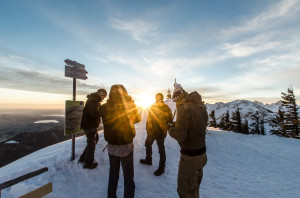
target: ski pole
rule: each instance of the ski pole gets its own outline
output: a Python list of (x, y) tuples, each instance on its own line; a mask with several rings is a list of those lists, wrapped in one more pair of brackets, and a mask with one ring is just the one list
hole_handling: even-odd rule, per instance
[(104, 147), (103, 152), (104, 152), (107, 147), (108, 144)]

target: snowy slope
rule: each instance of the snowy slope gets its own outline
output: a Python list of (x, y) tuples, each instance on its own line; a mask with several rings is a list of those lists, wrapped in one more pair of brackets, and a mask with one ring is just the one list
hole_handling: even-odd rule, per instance
[[(300, 140), (283, 138), (275, 136), (246, 135), (209, 128), (207, 134), (207, 148), (208, 162), (204, 170), (204, 177), (201, 185), (200, 196), (204, 198), (263, 197), (299, 197), (300, 170), (299, 172), (300, 156), (299, 150)], [(0, 169), (0, 183), (46, 166), (50, 168), (48, 172), (7, 189), (2, 192), (2, 197), (17, 197), (48, 182), (53, 182), (54, 192), (46, 197), (106, 197), (108, 179), (109, 163), (107, 151), (101, 152), (106, 143), (100, 131), (100, 139), (96, 148), (95, 159), (99, 162), (99, 166), (94, 170), (85, 170), (76, 162), (86, 144), (86, 137), (76, 138), (76, 161), (70, 162), (71, 141), (66, 141), (40, 150), (14, 162)], [(152, 174), (158, 166), (159, 158), (156, 142), (153, 146), (153, 166), (147, 166), (139, 163), (139, 159), (145, 156), (144, 142), (146, 138), (145, 121), (136, 125), (137, 135), (134, 141), (135, 146), (134, 157), (136, 192), (136, 197), (149, 197), (153, 198), (178, 197), (176, 191), (176, 184), (178, 167), (179, 153), (180, 148), (175, 140), (168, 135), (165, 142), (167, 155), (166, 170), (164, 175), (157, 177)], [(118, 190), (118, 197), (123, 197), (123, 178), (121, 171)], [(171, 108), (174, 109), (174, 103)]]

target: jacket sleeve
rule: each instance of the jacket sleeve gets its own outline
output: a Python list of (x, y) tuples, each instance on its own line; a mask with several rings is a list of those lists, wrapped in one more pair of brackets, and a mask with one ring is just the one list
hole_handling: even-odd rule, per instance
[(185, 141), (187, 134), (188, 126), (190, 118), (190, 115), (188, 111), (186, 110), (185, 110), (184, 106), (178, 109), (176, 123), (175, 122), (175, 127), (171, 127), (169, 128), (169, 132), (170, 136), (177, 140), (179, 143), (180, 144)]

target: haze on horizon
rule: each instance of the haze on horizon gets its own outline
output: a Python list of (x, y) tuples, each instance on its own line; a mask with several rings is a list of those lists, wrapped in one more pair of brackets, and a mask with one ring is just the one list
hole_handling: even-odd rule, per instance
[(238, 99), (257, 100), (268, 104), (280, 100), (281, 92), (285, 92), (291, 84), (298, 99), (300, 95), (300, 0), (282, 0), (224, 1), (220, 0), (192, 1), (136, 1), (109, 1), (99, 0), (77, 1), (36, 1), (0, 1), (0, 108), (62, 108), (65, 100), (72, 99), (72, 79), (64, 77), (64, 60), (68, 58), (86, 65), (88, 80), (77, 80), (77, 100), (86, 100), (85, 95), (103, 87), (109, 90), (112, 84), (123, 84), (137, 102), (149, 97), (154, 103), (154, 96), (158, 91), (166, 95), (168, 87), (172, 92), (175, 77), (186, 91), (198, 91), (206, 103), (227, 102)]

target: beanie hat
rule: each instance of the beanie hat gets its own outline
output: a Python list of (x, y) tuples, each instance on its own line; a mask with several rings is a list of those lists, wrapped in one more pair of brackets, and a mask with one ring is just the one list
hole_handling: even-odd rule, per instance
[(97, 93), (102, 96), (107, 96), (107, 91), (104, 89), (99, 89), (98, 88)]
[(184, 91), (180, 84), (175, 84), (174, 86), (174, 90), (172, 98), (173, 98), (173, 101), (176, 101), (178, 96), (182, 93), (184, 92)]

